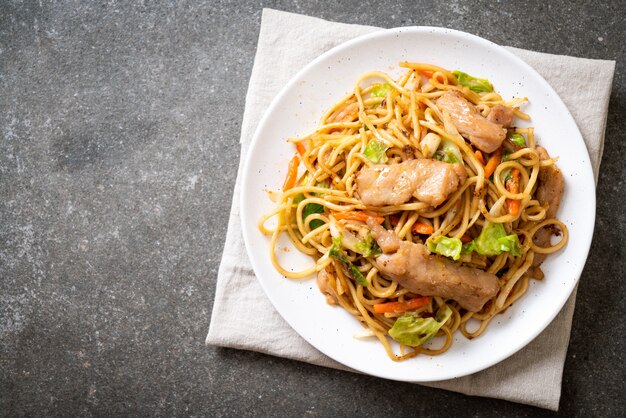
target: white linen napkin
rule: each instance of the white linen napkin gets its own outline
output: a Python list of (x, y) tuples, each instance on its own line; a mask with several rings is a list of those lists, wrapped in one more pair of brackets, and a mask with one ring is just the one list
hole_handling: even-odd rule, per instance
[[(246, 253), (242, 236), (239, 215), (242, 164), (240, 163), (234, 194), (223, 255), (218, 274), (214, 305), (206, 344), (250, 350), (338, 369), (351, 370), (327, 357), (310, 345), (291, 328), (275, 310), (257, 281)], [(243, 161), (258, 123), (274, 96), (302, 67), (324, 52), (345, 41), (381, 29), (373, 27), (337, 23), (300, 15), (268, 9), (264, 9), (256, 56), (247, 94), (241, 134), (241, 160)], [(519, 352), (500, 363), (475, 374), (451, 380), (421, 384), (471, 395), (491, 397), (557, 410), (560, 398), (562, 374), (567, 350), (575, 302), (575, 290), (561, 312), (542, 334)], [(606, 120), (615, 62), (546, 54), (506, 47), (535, 69), (552, 85), (570, 110), (580, 129), (590, 154), (596, 180), (602, 153)], [(241, 316), (247, 318), (245, 324), (240, 321)]]

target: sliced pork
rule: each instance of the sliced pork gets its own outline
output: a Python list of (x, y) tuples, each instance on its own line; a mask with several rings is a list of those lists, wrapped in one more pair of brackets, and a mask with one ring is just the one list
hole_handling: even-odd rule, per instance
[(509, 128), (511, 125), (515, 114), (512, 108), (501, 105), (495, 105), (491, 110), (487, 117), (488, 121), (498, 124), (505, 128)]
[[(541, 205), (549, 204), (545, 218), (554, 218), (558, 209), (564, 189), (564, 178), (562, 173), (555, 164), (546, 167), (542, 167), (539, 172), (538, 179), (538, 185), (536, 195)], [(537, 151), (541, 160), (547, 160), (551, 158), (543, 147), (537, 147)]]
[(439, 205), (464, 182), (467, 177), (467, 173), (461, 164), (451, 164), (429, 159), (415, 159), (396, 164), (380, 165), (363, 168), (356, 178), (357, 190), (361, 200), (364, 204), (373, 206), (400, 205), (410, 200), (412, 196), (434, 207)]
[(448, 112), (454, 125), (461, 135), (466, 138), (476, 147), (482, 151), (490, 153), (499, 148), (506, 136), (506, 130), (499, 124), (489, 120), (481, 115), (477, 108), (463, 96), (463, 94), (455, 90), (450, 90), (438, 98), (436, 103), (440, 110)]
[[(537, 199), (541, 205), (548, 205), (546, 212), (546, 219), (555, 218), (564, 189), (564, 178), (562, 173), (555, 164), (541, 168), (538, 177), (538, 184), (536, 192)], [(537, 245), (543, 247), (549, 246), (553, 231), (550, 227), (545, 227), (536, 232), (533, 238), (533, 242)], [(533, 266), (538, 267), (545, 259), (547, 254), (535, 254), (533, 262)], [(546, 160), (550, 158), (546, 150), (542, 147), (536, 147), (541, 160)], [(541, 274), (538, 272), (534, 272), (534, 277)]]
[(498, 280), (495, 275), (476, 268), (466, 267), (444, 257), (436, 255), (431, 255), (425, 245), (402, 241), (398, 250), (392, 254), (383, 254), (376, 259), (376, 265), (380, 272), (396, 281), (405, 288), (417, 294), (427, 296), (436, 296), (457, 301), (461, 307), (469, 311), (476, 312), (480, 311), (486, 302), (495, 296), (499, 290)]
[(379, 246), (384, 253), (392, 253), (398, 250), (401, 242), (397, 235), (391, 231), (388, 231), (374, 220), (375, 219), (370, 218), (367, 222), (368, 227), (371, 229), (372, 236), (377, 242)]

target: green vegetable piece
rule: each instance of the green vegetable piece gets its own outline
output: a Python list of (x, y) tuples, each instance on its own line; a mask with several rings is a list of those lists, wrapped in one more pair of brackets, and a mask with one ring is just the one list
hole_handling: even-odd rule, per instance
[(389, 330), (389, 334), (393, 339), (402, 344), (413, 347), (421, 346), (437, 334), (440, 329), (448, 320), (452, 316), (452, 311), (447, 305), (438, 310), (435, 318), (421, 318), (413, 314), (406, 314), (398, 318), (391, 329)]
[(453, 142), (449, 140), (443, 139), (438, 149), (434, 154), (433, 158), (440, 161), (452, 164), (462, 162), (462, 156), (459, 147)]
[(341, 242), (341, 238), (337, 237), (332, 239), (333, 244), (329, 252), (329, 256), (335, 259), (341, 263), (343, 267), (347, 274), (351, 277), (359, 284), (363, 286), (368, 286), (368, 281), (363, 275), (345, 255), (341, 249), (342, 247)]
[(382, 251), (376, 242), (372, 237), (369, 231), (365, 238), (355, 245), (356, 250), (364, 256), (367, 257), (379, 255), (383, 252)]
[[(309, 216), (313, 214), (321, 214), (325, 212), (324, 206), (316, 203), (308, 203), (303, 209), (302, 216), (304, 221)], [(324, 222), (318, 219), (313, 219), (309, 224), (312, 230), (324, 225)], [(304, 194), (300, 193), (294, 197), (293, 203), (296, 205), (303, 201), (305, 198)], [(330, 183), (327, 179), (325, 181), (316, 183), (314, 187), (328, 188), (330, 187)], [(308, 184), (308, 173), (303, 182), (303, 184)], [(313, 195), (318, 195), (319, 197), (320, 193), (313, 193)]]
[(303, 193), (300, 193), (295, 196), (293, 200), (293, 204), (297, 205), (298, 204), (305, 199), (305, 197)]
[(313, 219), (309, 224), (311, 228), (311, 230), (313, 230), (324, 225), (324, 223), (322, 220), (318, 219)]
[(512, 234), (500, 238), (497, 240), (500, 245), (502, 251), (507, 251), (514, 256), (521, 256), (522, 252), (518, 237), (516, 234)]
[(470, 241), (472, 242), (466, 243), (462, 245), (461, 254), (470, 254), (476, 250), (476, 245), (474, 241)]
[(460, 85), (468, 87), (473, 91), (477, 93), (486, 92), (491, 92), (494, 90), (492, 84), (486, 79), (477, 78), (472, 76), (468, 74), (457, 70), (453, 72), (457, 79)]
[[(320, 214), (324, 213), (324, 206), (316, 203), (310, 203), (305, 205), (302, 212), (303, 220), (306, 221), (307, 217), (313, 214)], [(312, 230), (324, 225), (324, 222), (318, 219), (314, 219), (309, 224)]]
[(466, 249), (470, 248), (469, 244), (473, 244), (472, 250), (475, 251), (479, 254), (489, 256), (498, 255), (505, 251), (509, 252), (514, 256), (521, 256), (521, 246), (517, 235), (515, 234), (507, 235), (503, 225), (499, 223), (486, 222), (478, 238), (477, 238), (471, 243), (466, 244)]
[(460, 239), (456, 238), (452, 238), (444, 236), (438, 236), (436, 237), (432, 237), (426, 240), (427, 247), (430, 252), (439, 254), (453, 259), (454, 260), (458, 260), (460, 257), (463, 245)]
[(385, 163), (388, 159), (386, 153), (388, 146), (374, 138), (368, 142), (362, 154), (371, 161), (375, 163)]
[(526, 141), (524, 137), (520, 134), (516, 132), (510, 131), (507, 134), (508, 139), (510, 139), (514, 144), (519, 146), (522, 147), (526, 147)]
[(393, 87), (389, 84), (388, 83), (380, 84), (382, 83), (378, 83), (373, 85), (372, 92), (372, 96), (375, 97), (386, 97), (387, 93), (392, 90)]

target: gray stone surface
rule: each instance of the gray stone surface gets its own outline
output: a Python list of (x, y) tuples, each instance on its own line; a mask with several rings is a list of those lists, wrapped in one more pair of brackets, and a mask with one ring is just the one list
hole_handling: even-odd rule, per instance
[(444, 26), (467, 31), (501, 44), (546, 52), (618, 61), (608, 119), (606, 144), (599, 183), (596, 229), (588, 263), (582, 277), (565, 371), (560, 415), (622, 416), (626, 399), (624, 286), (626, 217), (624, 209), (626, 137), (626, 81), (624, 73), (625, 1), (600, 3), (579, 1), (545, 4), (541, 1), (519, 2), (350, 1), (322, 6), (313, 1), (140, 2), (0, 1), (0, 414), (8, 416), (33, 415), (201, 415), (218, 416), (287, 415), (426, 415), (536, 416), (546, 411), (492, 399), (472, 398), (439, 390), (336, 371), (253, 353), (204, 347), (239, 154), (238, 139), (247, 84), (254, 58), (262, 7), (272, 7), (338, 21), (382, 26), (421, 25)]

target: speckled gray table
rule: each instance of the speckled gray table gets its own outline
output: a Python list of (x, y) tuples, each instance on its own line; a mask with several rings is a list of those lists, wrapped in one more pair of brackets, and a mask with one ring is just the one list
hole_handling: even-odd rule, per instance
[(588, 263), (582, 276), (564, 378), (560, 415), (624, 415), (626, 320), (623, 316), (626, 218), (624, 209), (626, 137), (626, 78), (624, 74), (625, 2), (620, 0), (603, 6), (591, 1), (546, 5), (541, 2), (392, 2), (350, 1), (323, 7), (306, 2), (239, 2), (166, 2), (147, 5), (130, 5), (126, 2), (55, 2), (5, 1), (0, 4), (0, 415), (288, 415), (426, 415), (534, 416), (548, 413), (539, 409), (491, 399), (473, 398), (453, 393), (317, 367), (254, 353), (204, 347), (239, 155), (238, 137), (248, 79), (252, 66), (262, 7), (271, 7), (339, 21), (390, 27), (405, 25), (444, 26), (466, 31), (506, 45), (552, 53), (618, 60), (609, 112), (605, 150), (599, 182), (596, 229)]

